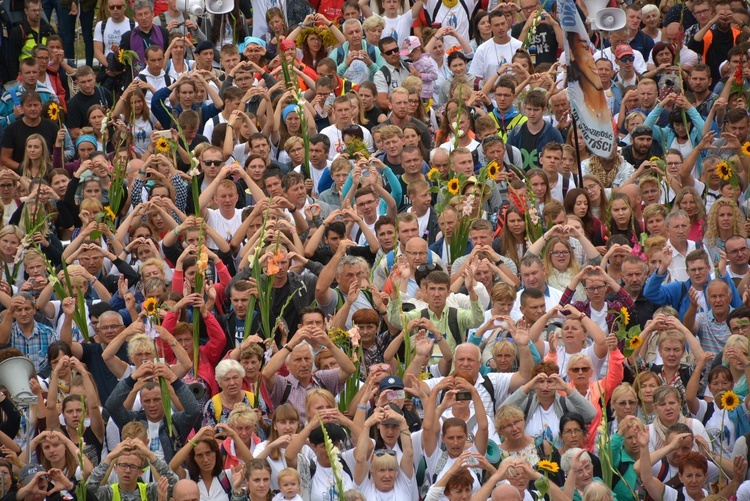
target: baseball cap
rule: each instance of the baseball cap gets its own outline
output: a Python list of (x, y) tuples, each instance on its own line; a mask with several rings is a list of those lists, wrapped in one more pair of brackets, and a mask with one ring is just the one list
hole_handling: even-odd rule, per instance
[(634, 53), (633, 48), (626, 44), (622, 44), (617, 47), (617, 48), (615, 52), (616, 59), (620, 59), (624, 56), (629, 55), (634, 55)]
[(37, 464), (28, 464), (22, 468), (18, 476), (19, 483), (26, 485), (32, 480), (37, 473), (47, 471), (41, 465)]
[(209, 41), (205, 40), (201, 42), (195, 47), (194, 54), (198, 54), (206, 50), (214, 50), (214, 45)]
[(411, 53), (411, 52), (417, 48), (421, 47), (421, 42), (418, 37), (414, 36), (410, 36), (404, 40), (402, 44), (401, 56), (408, 57)]
[(397, 376), (389, 376), (384, 378), (380, 382), (380, 386), (379, 388), (380, 392), (393, 389), (400, 390), (404, 390), (404, 384), (401, 378)]
[(653, 136), (653, 132), (651, 127), (645, 124), (640, 124), (635, 127), (631, 132), (631, 138), (634, 138), (643, 136), (647, 136), (651, 137)]

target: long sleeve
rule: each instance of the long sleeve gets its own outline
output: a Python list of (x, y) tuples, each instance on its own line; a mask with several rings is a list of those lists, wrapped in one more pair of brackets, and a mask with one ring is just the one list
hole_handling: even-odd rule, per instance
[(181, 294), (183, 293), (184, 278), (184, 274), (183, 270), (177, 270), (175, 269), (173, 273), (172, 286), (172, 290), (173, 290)]
[(167, 111), (165, 102), (172, 90), (167, 87), (160, 89), (153, 95), (152, 100), (151, 110), (154, 116), (161, 125), (166, 128), (172, 125), (172, 119)]
[(672, 305), (675, 309), (679, 309), (679, 297), (676, 293), (688, 284), (681, 282), (674, 282), (664, 285), (663, 283), (666, 278), (666, 274), (660, 275), (657, 271), (648, 279), (642, 292), (646, 298), (658, 305)]
[(180, 211), (185, 212), (187, 203), (187, 185), (180, 176), (179, 174), (175, 174), (171, 180), (173, 185), (175, 189), (175, 204)]
[[(479, 300), (471, 301), (471, 309), (469, 310), (462, 309), (458, 310), (458, 320), (459, 328), (463, 331), (481, 326), (484, 321), (484, 310)], [(448, 313), (445, 310), (443, 314)]]
[(173, 381), (172, 386), (179, 400), (183, 407), (183, 410), (173, 414), (172, 419), (184, 439), (186, 439), (201, 411), (201, 406), (194, 396), (190, 388), (184, 383), (180, 379)]
[(221, 325), (213, 314), (208, 314), (204, 319), (209, 340), (204, 346), (200, 348), (205, 355), (211, 365), (215, 366), (221, 359), (222, 352), (223, 352), (227, 342), (227, 337), (222, 328)]
[(583, 396), (578, 391), (574, 389), (570, 395), (566, 397), (559, 397), (567, 399), (569, 409), (574, 409), (583, 417), (585, 422), (588, 423), (596, 418), (596, 410), (592, 404)]
[[(170, 488), (180, 479), (164, 460), (157, 458), (157, 460), (152, 463), (152, 466), (161, 477), (167, 478)], [(151, 482), (147, 484), (147, 499), (152, 500), (158, 499), (158, 482)]]
[(603, 380), (603, 389), (605, 398), (605, 402), (609, 402), (610, 399), (615, 388), (623, 381), (624, 375), (624, 367), (625, 357), (619, 350), (609, 351), (608, 369), (606, 377)]
[(110, 465), (103, 460), (102, 460), (92, 472), (86, 482), (86, 486), (91, 493), (100, 501), (112, 501), (113, 493), (111, 486), (106, 482), (105, 485), (101, 485), (103, 480), (109, 469)]
[(139, 204), (143, 203), (142, 197), (143, 179), (136, 176), (133, 182), (133, 185), (131, 189), (131, 204), (133, 208), (137, 207)]
[(5, 398), (0, 404), (0, 408), (5, 414), (7, 419), (0, 425), (0, 431), (12, 438), (16, 436), (20, 428), (21, 420), (21, 414), (14, 404), (9, 398)]
[(506, 399), (503, 403), (503, 405), (513, 405), (522, 409), (524, 409), (526, 405), (528, 399), (534, 398), (536, 396), (533, 394), (527, 394), (523, 391), (523, 387), (521, 386)]
[(117, 258), (113, 263), (114, 265), (120, 273), (122, 275), (128, 280), (128, 285), (131, 287), (137, 284), (140, 279), (140, 275), (134, 270), (130, 264), (119, 258)]
[(134, 387), (135, 381), (129, 376), (120, 381), (110, 395), (105, 404), (105, 408), (110, 412), (110, 416), (120, 429), (130, 421), (138, 420), (140, 414), (124, 407), (124, 403), (127, 397)]

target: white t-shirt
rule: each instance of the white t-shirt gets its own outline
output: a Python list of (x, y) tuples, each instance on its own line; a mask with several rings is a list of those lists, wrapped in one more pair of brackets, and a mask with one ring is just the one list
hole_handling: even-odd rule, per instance
[[(212, 477), (211, 485), (207, 487), (202, 479), (198, 480), (197, 482), (199, 489), (201, 501), (229, 501), (232, 495), (227, 494), (217, 477)], [(231, 484), (232, 471), (229, 469), (223, 471), (224, 472)]]
[[(287, 467), (287, 463), (284, 455), (285, 449), (280, 449), (279, 459), (275, 460), (267, 456), (266, 459), (271, 467), (271, 490), (279, 490), (278, 479), (278, 475), (280, 471)], [(266, 440), (257, 445), (252, 451), (253, 457), (256, 457), (267, 448), (270, 441)], [(301, 453), (309, 459), (315, 460), (315, 454), (308, 445), (304, 445), (301, 450)]]
[(115, 44), (119, 46), (123, 36), (126, 32), (131, 31), (130, 19), (126, 18), (118, 24), (111, 19), (108, 20), (103, 34), (102, 29), (103, 21), (98, 22), (95, 27), (94, 32), (93, 41), (98, 42), (102, 42), (104, 46), (104, 53), (105, 57), (112, 53), (110, 45)]
[(476, 49), (472, 63), (469, 71), (471, 75), (475, 76), (487, 81), (496, 73), (501, 65), (506, 63), (510, 63), (516, 51), (522, 47), (522, 42), (511, 37), (507, 43), (501, 44), (496, 43), (493, 38), (483, 43)]
[[(335, 498), (335, 491), (333, 487), (333, 475), (332, 468), (323, 466), (317, 463), (316, 470), (311, 482), (311, 486), (310, 501), (329, 501)], [(345, 491), (356, 487), (349, 476), (345, 471), (342, 476), (343, 484)], [(343, 451), (341, 458), (342, 461), (346, 461), (349, 466), (351, 471), (351, 464), (347, 459), (348, 456), (353, 458), (353, 450)]]
[(410, 34), (411, 27), (415, 19), (412, 15), (411, 8), (409, 11), (395, 18), (391, 18), (384, 16), (385, 26), (381, 35), (381, 39), (390, 36), (396, 39), (400, 46), (402, 42), (408, 38)]
[[(207, 211), (206, 223), (212, 228), (217, 231), (219, 235), (228, 237), (226, 238), (230, 240), (240, 227), (242, 223), (242, 211), (235, 209), (233, 217), (231, 219), (227, 219), (222, 216), (220, 211), (208, 208)], [(217, 244), (210, 239), (211, 245), (208, 246), (214, 249), (218, 249)]]
[[(459, 457), (451, 458), (448, 455), (444, 456), (444, 450), (443, 452), (439, 446), (434, 450), (432, 455), (426, 459), (426, 462), (428, 478), (435, 479), (435, 483), (447, 473), (455, 462), (460, 459)], [(473, 469), (468, 469), (474, 479), (472, 490), (475, 494), (481, 487), (478, 478)], [(478, 452), (475, 446), (471, 445), (466, 451), (474, 452), (474, 453)], [(444, 496), (443, 499), (444, 501), (448, 498)]]
[[(341, 153), (345, 150), (346, 144), (344, 143), (341, 131), (335, 125), (331, 125), (321, 130), (320, 133), (326, 135), (330, 140), (331, 147), (330, 147), (328, 155), (328, 160), (332, 161)], [(365, 128), (360, 125), (359, 126), (363, 133), (364, 137), (364, 141), (370, 154), (374, 151), (374, 145), (371, 133)]]
[[(434, 17), (433, 21), (439, 23), (443, 26), (453, 27), (460, 36), (467, 40), (469, 39), (469, 16), (475, 9), (477, 3), (476, 0), (467, 0), (464, 2), (457, 2), (455, 6), (449, 8), (440, 0), (428, 0), (425, 7), (430, 16)], [(444, 38), (445, 49), (448, 49), (459, 44), (455, 37), (450, 36)], [(435, 9), (439, 4), (437, 14), (433, 16)], [(467, 11), (462, 4), (466, 5)]]
[[(563, 200), (563, 189), (565, 181), (562, 174), (558, 174), (558, 178), (556, 183), (554, 187), (552, 187), (550, 192), (553, 199), (556, 200)], [(568, 191), (577, 187), (574, 177), (576, 176), (571, 176), (568, 180)]]
[(149, 446), (150, 450), (160, 459), (164, 460), (164, 451), (162, 446), (160, 442), (159, 431), (161, 424), (161, 422), (154, 423), (150, 421), (147, 421), (148, 430)]
[[(138, 74), (138, 76), (141, 80), (147, 81), (154, 89), (156, 91), (160, 90), (167, 86), (166, 78), (166, 74), (163, 70), (157, 75), (153, 75), (147, 69)], [(151, 102), (153, 97), (153, 93), (148, 89), (145, 95), (146, 102), (151, 109)]]
[(559, 433), (559, 424), (560, 418), (556, 415), (553, 404), (546, 410), (540, 405), (532, 415), (527, 417), (526, 432), (527, 436), (537, 437), (541, 436), (552, 444), (557, 440)]
[(215, 123), (214, 116), (205, 123), (204, 128), (203, 135), (210, 140), (211, 140), (212, 133), (216, 125), (224, 123), (228, 123), (228, 120), (224, 118), (223, 114), (219, 113), (216, 117), (218, 117), (218, 123)]
[(133, 132), (134, 142), (134, 149), (141, 155), (145, 153), (151, 142), (151, 133), (156, 122), (155, 119), (151, 113), (149, 119), (137, 118), (134, 122)]

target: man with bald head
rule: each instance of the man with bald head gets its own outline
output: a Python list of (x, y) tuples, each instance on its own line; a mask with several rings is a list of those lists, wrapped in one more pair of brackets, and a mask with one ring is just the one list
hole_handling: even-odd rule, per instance
[(179, 480), (179, 481), (173, 486), (172, 495), (169, 499), (172, 501), (200, 501), (200, 494), (198, 486), (195, 481), (188, 479)]
[[(676, 45), (677, 46), (681, 47), (679, 56), (680, 58), (680, 66), (689, 73), (694, 66), (700, 62), (700, 56), (695, 52), (682, 43), (682, 37), (683, 33), (679, 22), (672, 22), (662, 29), (662, 40)], [(650, 53), (648, 63), (649, 69), (652, 69), (653, 59), (652, 53), (651, 55)]]
[(516, 488), (509, 484), (502, 484), (498, 485), (493, 489), (491, 499), (493, 501), (521, 501), (522, 499), (520, 492)]

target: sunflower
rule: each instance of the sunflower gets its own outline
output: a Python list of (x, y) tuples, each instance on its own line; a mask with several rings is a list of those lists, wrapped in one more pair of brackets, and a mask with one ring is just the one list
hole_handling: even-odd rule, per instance
[(499, 169), (499, 167), (496, 161), (492, 161), (491, 163), (487, 165), (487, 175), (489, 179), (493, 179), (494, 180), (498, 173)]
[(727, 391), (722, 394), (721, 399), (721, 407), (726, 411), (731, 411), (737, 408), (740, 402), (738, 395), (732, 391)]
[(113, 221), (116, 219), (116, 215), (115, 214), (112, 210), (110, 206), (104, 206), (104, 212), (108, 218), (112, 220)]
[(716, 173), (722, 180), (727, 181), (731, 179), (732, 175), (732, 171), (730, 167), (726, 161), (722, 161), (717, 164), (716, 169)]
[(622, 318), (624, 324), (627, 325), (630, 323), (630, 315), (628, 310), (627, 307), (622, 307), (620, 311)]
[(158, 300), (153, 297), (149, 297), (143, 304), (143, 308), (149, 316), (154, 315), (157, 313), (158, 304)]
[(642, 337), (638, 336), (634, 336), (634, 337), (630, 339), (629, 346), (629, 348), (633, 350), (637, 350), (643, 343)]
[(559, 472), (559, 465), (555, 462), (548, 460), (540, 460), (537, 464), (537, 470), (542, 472), (546, 472), (555, 474)]
[(122, 50), (119, 51), (118, 60), (119, 63), (124, 65), (125, 63), (125, 50), (120, 49)]
[(750, 156), (750, 141), (748, 141), (744, 143), (741, 148), (742, 153), (746, 156)]
[(453, 195), (457, 195), (459, 193), (460, 183), (458, 178), (454, 178), (449, 181), (448, 180), (447, 187), (448, 191)]
[(169, 142), (166, 138), (162, 137), (157, 140), (156, 145), (156, 149), (158, 153), (168, 153), (171, 149), (169, 143)]
[(431, 374), (430, 373), (422, 372), (421, 374), (420, 372), (419, 379), (421, 381), (425, 381), (431, 378)]
[(652, 156), (649, 160), (649, 162), (657, 162), (661, 161), (661, 158), (656, 156)]
[(49, 105), (48, 110), (48, 118), (53, 121), (58, 121), (59, 119), (60, 110), (60, 106), (56, 103), (53, 102)]
[(438, 168), (432, 167), (427, 174), (428, 181), (429, 180), (433, 182), (437, 182), (438, 181), (440, 177), (440, 172)]

